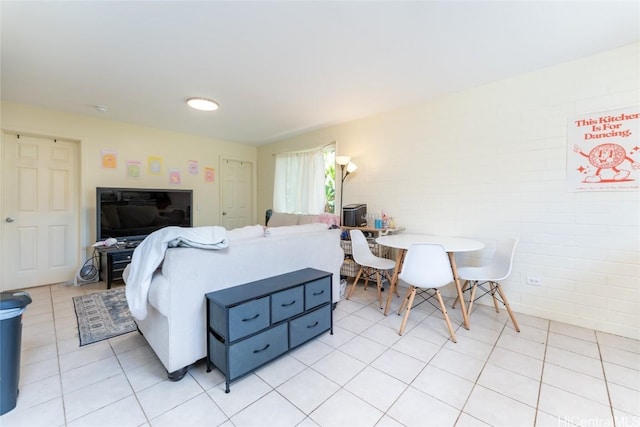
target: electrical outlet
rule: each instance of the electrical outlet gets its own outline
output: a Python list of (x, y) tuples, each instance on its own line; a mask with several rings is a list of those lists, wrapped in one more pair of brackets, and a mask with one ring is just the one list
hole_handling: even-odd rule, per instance
[(542, 284), (541, 278), (536, 276), (527, 276), (526, 279), (526, 283), (529, 285), (537, 286), (541, 286)]

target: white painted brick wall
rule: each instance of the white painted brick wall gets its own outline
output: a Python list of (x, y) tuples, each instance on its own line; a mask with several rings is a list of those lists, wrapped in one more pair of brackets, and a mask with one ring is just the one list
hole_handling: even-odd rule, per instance
[[(350, 155), (360, 169), (345, 182), (344, 203), (367, 202), (370, 212), (385, 210), (410, 231), (472, 237), (485, 241), (488, 247), (474, 257), (460, 257), (460, 262), (484, 262), (491, 257), (496, 240), (511, 236), (521, 237), (512, 275), (503, 284), (513, 307), (517, 311), (639, 339), (640, 318), (640, 200), (638, 192), (568, 192), (566, 178), (567, 120), (570, 116), (639, 105), (639, 45), (635, 44), (591, 57), (439, 98), (434, 101), (298, 137), (300, 144), (329, 135), (337, 141), (339, 154)], [(525, 284), (527, 275), (541, 277), (542, 286), (536, 287)]]

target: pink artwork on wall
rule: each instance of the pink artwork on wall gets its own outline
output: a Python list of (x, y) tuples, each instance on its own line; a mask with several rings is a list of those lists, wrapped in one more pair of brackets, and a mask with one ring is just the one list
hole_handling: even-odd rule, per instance
[(204, 176), (205, 178), (205, 182), (213, 183), (214, 181), (214, 168), (212, 168), (206, 167)]
[(570, 191), (605, 191), (638, 190), (640, 181), (640, 107), (633, 107), (624, 109), (583, 115), (570, 118), (568, 131), (567, 178)]
[(180, 184), (181, 182), (181, 175), (179, 170), (177, 169), (171, 169), (169, 172), (169, 180), (171, 184)]
[(189, 174), (193, 175), (197, 175), (199, 172), (199, 170), (198, 161), (194, 160), (189, 160), (188, 162), (188, 166)]

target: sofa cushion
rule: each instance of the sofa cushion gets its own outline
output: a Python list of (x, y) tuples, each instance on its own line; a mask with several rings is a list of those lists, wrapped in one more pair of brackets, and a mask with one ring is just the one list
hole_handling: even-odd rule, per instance
[(340, 218), (338, 215), (330, 213), (324, 213), (317, 216), (317, 220), (315, 222), (323, 223), (326, 224), (330, 226), (334, 226), (339, 227), (340, 225)]
[(299, 215), (298, 222), (299, 225), (315, 223), (319, 222), (319, 215)]
[(263, 237), (264, 235), (264, 227), (260, 225), (250, 225), (245, 227), (236, 228), (231, 230), (227, 230), (226, 235), (227, 240), (231, 242), (236, 241), (247, 239)]
[(267, 225), (271, 227), (288, 226), (298, 225), (299, 215), (295, 214), (290, 214), (284, 213), (274, 212), (269, 220)]
[(277, 236), (284, 235), (297, 234), (327, 230), (328, 228), (327, 224), (317, 223), (311, 223), (313, 224), (308, 224), (292, 226), (268, 227), (265, 231), (265, 236)]

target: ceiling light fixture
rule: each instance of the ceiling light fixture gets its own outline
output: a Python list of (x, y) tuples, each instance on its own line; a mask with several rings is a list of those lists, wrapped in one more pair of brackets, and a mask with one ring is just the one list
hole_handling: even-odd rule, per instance
[(187, 104), (192, 108), (203, 111), (214, 111), (218, 109), (219, 105), (214, 101), (210, 99), (197, 97), (187, 99)]

